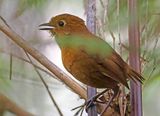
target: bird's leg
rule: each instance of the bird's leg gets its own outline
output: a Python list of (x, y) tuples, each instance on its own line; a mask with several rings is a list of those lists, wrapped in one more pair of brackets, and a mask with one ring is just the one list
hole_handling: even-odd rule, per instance
[(87, 100), (85, 104), (86, 106), (86, 112), (88, 109), (89, 108), (94, 105), (94, 103), (98, 97), (105, 93), (105, 92), (109, 90), (110, 89), (106, 89), (96, 95)]
[(113, 96), (110, 98), (105, 107), (102, 111), (100, 115), (100, 116), (104, 115), (103, 114), (108, 108), (113, 100), (117, 95), (119, 92), (119, 87), (117, 86), (113, 89), (114, 93)]

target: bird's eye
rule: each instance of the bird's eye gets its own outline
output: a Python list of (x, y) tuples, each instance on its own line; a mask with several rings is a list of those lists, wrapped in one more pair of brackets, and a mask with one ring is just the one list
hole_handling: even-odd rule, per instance
[(62, 20), (58, 22), (58, 24), (61, 28), (62, 27), (67, 23), (63, 20)]

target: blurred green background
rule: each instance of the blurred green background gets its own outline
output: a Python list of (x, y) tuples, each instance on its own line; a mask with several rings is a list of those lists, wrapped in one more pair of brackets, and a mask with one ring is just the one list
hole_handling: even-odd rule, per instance
[[(43, 23), (48, 22), (51, 17), (63, 13), (68, 13), (79, 16), (85, 20), (87, 11), (86, 7), (87, 3), (86, 0), (0, 0), (0, 14), (15, 31), (32, 45), (46, 56), (59, 67), (63, 70), (66, 71), (62, 65), (60, 51), (58, 47), (55, 42), (54, 38), (50, 36), (49, 32), (43, 32), (38, 30), (38, 26)], [(13, 67), (12, 74), (12, 80), (9, 79), (10, 71), (10, 57), (9, 53), (11, 52), (16, 55), (26, 58), (23, 50), (18, 47), (11, 41), (8, 40), (4, 34), (0, 32), (0, 93), (2, 93), (18, 104), (20, 106), (30, 112), (38, 116), (58, 116), (58, 113), (49, 96), (45, 88), (34, 69), (32, 65), (26, 63), (22, 60), (13, 57), (12, 63)], [(160, 116), (160, 94), (159, 90), (160, 86), (160, 44), (159, 40), (160, 34), (160, 0), (142, 0), (137, 4), (139, 5), (138, 14), (140, 21), (141, 43), (141, 53), (142, 73), (146, 80), (143, 85), (143, 106), (144, 116)], [(125, 61), (128, 61), (128, 53), (127, 49), (128, 45), (128, 19), (127, 0), (120, 1), (118, 0), (98, 0), (97, 3), (97, 10), (96, 14), (97, 20), (97, 35), (100, 36), (104, 39), (121, 54)], [(43, 72), (41, 72), (51, 91), (56, 101), (64, 116), (71, 116), (75, 113), (71, 109), (81, 104), (85, 101), (82, 100), (62, 83), (56, 79), (51, 78), (50, 76)], [(13, 116), (9, 113), (5, 113), (5, 116)], [(36, 65), (38, 63), (35, 61)]]

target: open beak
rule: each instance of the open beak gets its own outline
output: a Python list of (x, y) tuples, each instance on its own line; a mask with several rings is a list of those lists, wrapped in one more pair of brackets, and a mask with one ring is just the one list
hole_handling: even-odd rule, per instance
[[(51, 30), (55, 27), (53, 26), (52, 25), (48, 23), (45, 23), (38, 26), (40, 27), (39, 30)], [(44, 27), (43, 28), (43, 26), (44, 26)], [(41, 27), (42, 27), (42, 28), (41, 29)]]

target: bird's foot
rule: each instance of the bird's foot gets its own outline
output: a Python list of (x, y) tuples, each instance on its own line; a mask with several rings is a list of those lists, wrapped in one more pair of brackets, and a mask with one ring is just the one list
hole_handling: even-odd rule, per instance
[[(95, 102), (97, 102), (96, 98), (97, 99), (97, 96), (93, 96), (92, 98), (89, 99), (83, 104), (72, 109), (72, 112), (73, 110), (77, 110), (77, 112), (74, 115), (74, 116), (77, 116), (78, 114), (82, 114), (84, 109), (86, 110), (86, 112), (88, 111), (89, 108), (95, 105)], [(78, 109), (78, 110), (77, 110)]]
[(92, 97), (85, 102), (85, 106), (87, 107), (85, 107), (86, 111), (87, 112), (90, 107), (94, 106), (97, 98), (98, 97), (94, 96)]
[(89, 108), (93, 106), (97, 103), (105, 103), (101, 101), (96, 100), (107, 91), (109, 90), (107, 89), (106, 89), (96, 95), (91, 97), (92, 98), (90, 98), (85, 102), (86, 108), (85, 107), (86, 111), (87, 112)]
[(80, 112), (82, 115), (84, 108), (86, 111), (87, 112), (89, 108), (95, 105), (97, 104), (95, 103), (100, 103), (105, 104), (106, 102), (100, 100), (99, 102), (98, 98), (101, 98), (99, 97), (105, 93), (105, 92), (109, 90), (110, 89), (105, 89), (105, 90), (92, 97), (89, 99), (83, 104), (79, 106), (72, 109), (73, 110), (77, 110), (78, 108), (78, 110), (75, 114), (74, 116), (77, 116)]

